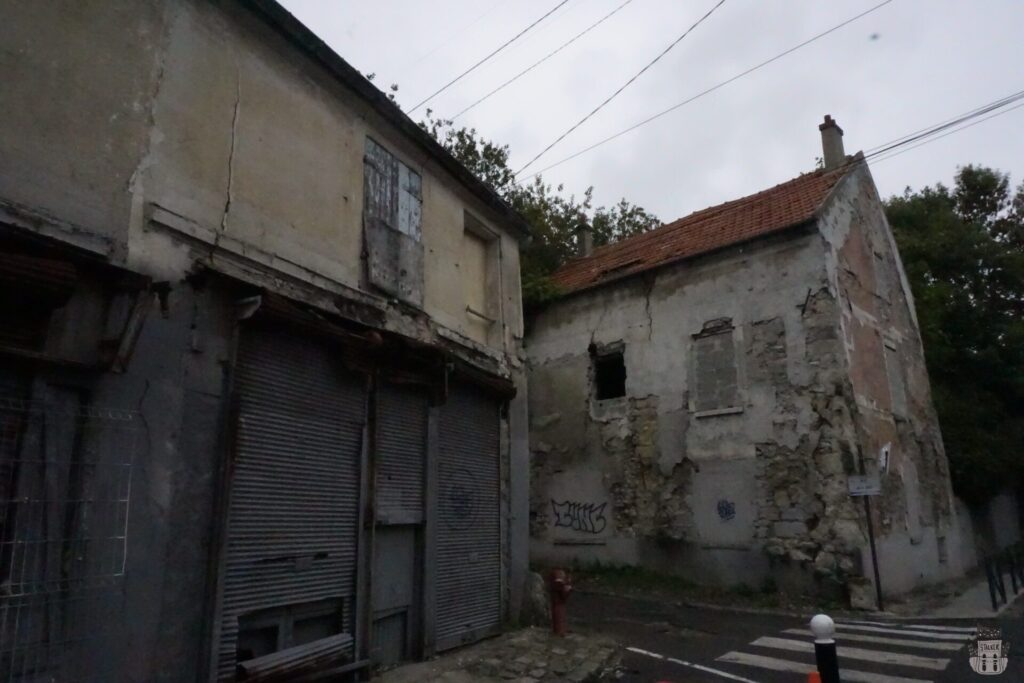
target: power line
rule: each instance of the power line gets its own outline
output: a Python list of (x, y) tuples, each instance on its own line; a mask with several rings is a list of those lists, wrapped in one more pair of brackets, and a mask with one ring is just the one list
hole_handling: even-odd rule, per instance
[(497, 54), (568, 2), (570, 0), (561, 0), (558, 4), (542, 16), (475, 64), (416, 105), (410, 109), (407, 113), (411, 113), (463, 78)]
[(898, 150), (887, 155), (883, 155), (875, 159), (875, 163), (879, 163), (922, 146), (954, 134), (1012, 111), (1024, 107), (1024, 101), (1008, 109), (994, 113), (981, 119), (972, 122), (933, 138), (924, 140), (905, 149)]
[(900, 142), (912, 137), (930, 130), (939, 126), (956, 125), (972, 115), (976, 114), (980, 115), (997, 108), (1003, 104), (1009, 103), (1019, 98), (1024, 91), (1019, 91), (998, 99), (957, 115), (953, 117), (893, 139), (866, 150), (869, 154), (895, 143)]
[(874, 163), (879, 164), (905, 153), (927, 144), (961, 131), (985, 122), (998, 116), (1009, 114), (1015, 110), (1018, 110), (1024, 106), (1024, 102), (1011, 107), (1010, 109), (999, 112), (973, 122), (966, 125), (933, 138), (913, 145), (887, 156), (876, 160)]
[(528, 167), (605, 106), (636, 80), (645, 72), (662, 58), (691, 32), (708, 18), (720, 7), (724, 4), (725, 0), (719, 0), (713, 7), (638, 72), (594, 109), (557, 138), (517, 171), (513, 175), (519, 175)]
[[(974, 126), (1024, 106), (1024, 89), (1017, 92), (968, 111), (953, 118), (901, 136), (890, 142), (869, 149), (876, 150), (861, 156), (850, 157), (846, 162), (829, 172), (844, 170), (863, 162), (873, 160), (877, 163)], [(732, 210), (761, 200), (760, 192), (749, 196), (725, 202), (699, 211), (716, 211)], [(1013, 103), (1019, 103), (1012, 107), (997, 111)], [(935, 135), (944, 131), (943, 135)], [(978, 119), (986, 114), (990, 115)]]
[(672, 112), (780, 59), (836, 31), (894, 1), (886, 0), (885, 1), (830, 28), (744, 71), (662, 111), (588, 146), (549, 165), (530, 175), (527, 179), (563, 164), (581, 155), (616, 139)]
[(634, 0), (627, 0), (595, 22), (556, 49), (489, 92), (450, 118), (453, 121), (469, 111), (537, 67), (604, 22), (632, 2)]
[(454, 38), (478, 23), (485, 17), (495, 10), (499, 6), (504, 4), (504, 0), (500, 0), (489, 6), (486, 10), (468, 23), (453, 31), (426, 53), (417, 58), (411, 62), (403, 70), (419, 65), (449, 43)]
[(870, 153), (865, 155), (865, 159), (876, 157), (885, 153), (926, 138), (931, 138), (936, 134), (942, 132), (983, 115), (1005, 107), (1024, 98), (1024, 90), (1022, 90), (977, 108), (971, 110), (957, 117), (896, 139), (896, 141), (876, 146)]

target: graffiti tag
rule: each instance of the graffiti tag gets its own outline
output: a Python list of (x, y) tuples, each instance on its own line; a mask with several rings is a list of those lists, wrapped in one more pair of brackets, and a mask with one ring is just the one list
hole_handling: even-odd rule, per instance
[(717, 511), (720, 518), (725, 521), (732, 520), (736, 514), (735, 503), (725, 499), (720, 499), (717, 504)]
[(479, 505), (476, 493), (477, 489), (476, 478), (472, 472), (463, 468), (457, 468), (444, 474), (448, 482), (442, 495), (442, 504), (441, 517), (447, 527), (455, 531), (467, 531), (475, 525)]
[(552, 499), (551, 503), (555, 518), (555, 526), (570, 528), (576, 531), (594, 534), (600, 533), (606, 528), (607, 524), (604, 514), (607, 502), (601, 504), (566, 501), (560, 503)]

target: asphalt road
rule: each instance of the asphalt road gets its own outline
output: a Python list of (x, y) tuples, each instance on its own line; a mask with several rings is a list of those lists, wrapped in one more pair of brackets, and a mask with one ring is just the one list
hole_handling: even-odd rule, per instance
[[(674, 682), (715, 683), (805, 683), (813, 665), (812, 638), (806, 630), (809, 617), (793, 617), (680, 606), (654, 600), (627, 598), (579, 592), (570, 599), (570, 627), (609, 634), (627, 648), (621, 681), (640, 683)], [(969, 682), (1024, 683), (1024, 618), (1019, 607), (1001, 618), (982, 621), (943, 620), (937, 621), (879, 619), (870, 616), (837, 618), (841, 668), (852, 672), (842, 677), (843, 682), (880, 683), (960, 683)], [(967, 651), (968, 628), (999, 626), (1003, 639), (1011, 644), (1006, 672), (997, 676), (983, 676), (970, 670)]]

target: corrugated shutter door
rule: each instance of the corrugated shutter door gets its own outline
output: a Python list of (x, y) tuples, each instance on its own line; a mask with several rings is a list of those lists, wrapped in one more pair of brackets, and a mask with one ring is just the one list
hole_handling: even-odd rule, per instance
[(362, 382), (341, 370), (333, 352), (319, 343), (280, 332), (247, 329), (242, 336), (237, 367), (237, 383), (240, 405), (234, 466), (232, 476), (218, 665), (220, 680), (234, 679), (239, 617), (252, 611), (338, 598), (344, 603), (344, 622), (351, 633), (356, 568), (360, 456), (366, 397)]
[(437, 523), (437, 547), (435, 629), (435, 648), (442, 650), (477, 640), (500, 630), (501, 612), (500, 468), (499, 463), (499, 407), (497, 402), (473, 388), (452, 386), (448, 401), (441, 407), (438, 432), (439, 513)]
[(376, 484), (377, 518), (379, 523), (405, 524), (422, 522), (424, 505), (424, 480), (428, 403), (424, 391), (383, 382), (377, 395), (377, 429)]

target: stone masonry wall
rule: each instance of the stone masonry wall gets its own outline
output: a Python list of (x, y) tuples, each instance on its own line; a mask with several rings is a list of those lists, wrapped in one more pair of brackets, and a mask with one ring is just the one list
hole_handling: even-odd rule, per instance
[[(564, 298), (532, 319), (527, 339), (531, 393), (531, 553), (535, 562), (628, 563), (682, 574), (698, 581), (753, 585), (769, 576), (789, 587), (836, 593), (854, 578), (861, 587), (871, 568), (863, 505), (848, 493), (848, 476), (876, 470), (880, 449), (889, 443), (892, 456), (873, 510), (886, 592), (902, 592), (920, 584), (963, 573), (960, 535), (910, 295), (870, 174), (859, 168), (840, 182), (815, 226)], [(595, 393), (595, 357), (621, 351), (626, 369), (625, 396), (599, 400)]]
[[(710, 583), (756, 583), (769, 575), (804, 587), (859, 570), (862, 535), (856, 510), (846, 493), (846, 475), (853, 471), (856, 446), (852, 393), (843, 373), (835, 300), (828, 287), (820, 238), (805, 233), (565, 299), (534, 319), (528, 342), (531, 387), (531, 544), (534, 560), (639, 564), (674, 571)], [(591, 354), (621, 348), (626, 364), (626, 396), (605, 400), (594, 399)], [(696, 394), (698, 388), (720, 400), (734, 395), (731, 406), (711, 407)], [(716, 337), (711, 347), (694, 350), (709, 335)], [(724, 377), (725, 386), (714, 386), (715, 377)]]

